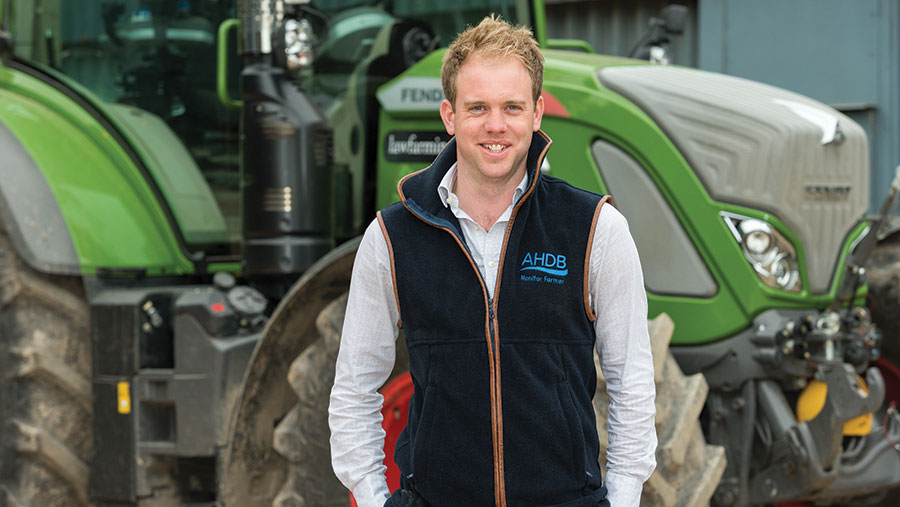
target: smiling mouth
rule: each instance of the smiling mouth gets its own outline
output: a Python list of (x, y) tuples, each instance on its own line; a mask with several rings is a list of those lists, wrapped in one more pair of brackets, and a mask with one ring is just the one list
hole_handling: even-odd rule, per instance
[(501, 153), (506, 147), (507, 149), (507, 145), (501, 144), (482, 144), (483, 148), (484, 147), (493, 153)]

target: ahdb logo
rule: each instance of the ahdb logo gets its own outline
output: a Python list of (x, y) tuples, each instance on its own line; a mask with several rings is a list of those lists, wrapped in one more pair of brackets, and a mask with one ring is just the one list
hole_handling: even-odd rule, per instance
[(528, 252), (523, 259), (520, 271), (538, 271), (557, 276), (566, 276), (568, 273), (566, 262), (566, 257), (563, 255), (555, 255), (551, 253)]
[(555, 277), (565, 277), (568, 273), (566, 257), (563, 255), (558, 255), (546, 252), (527, 252), (522, 261), (520, 269), (521, 277), (521, 281), (531, 282), (538, 281), (550, 283), (562, 284), (564, 280)]

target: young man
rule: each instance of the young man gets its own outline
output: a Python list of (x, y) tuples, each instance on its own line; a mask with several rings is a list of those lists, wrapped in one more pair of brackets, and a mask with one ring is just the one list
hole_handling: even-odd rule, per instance
[[(382, 210), (364, 234), (354, 268), (330, 408), (332, 459), (336, 475), (354, 494), (360, 506), (638, 506), (642, 485), (655, 467), (654, 393), (653, 372), (646, 321), (647, 307), (638, 257), (624, 218), (603, 198), (541, 174), (539, 168), (551, 141), (539, 130), (544, 107), (541, 91), (543, 59), (529, 30), (489, 17), (461, 34), (445, 53), (441, 75), (446, 99), (441, 106), (441, 118), (453, 139), (430, 167), (404, 178), (397, 187), (402, 201)], [(402, 488), (390, 496), (384, 477), (379, 389), (392, 371), (398, 326), (405, 331), (414, 388), (407, 425), (396, 446), (395, 459), (402, 472)], [(597, 384), (592, 352), (597, 348), (611, 398), (607, 476), (603, 482), (598, 462), (599, 445), (591, 399)]]

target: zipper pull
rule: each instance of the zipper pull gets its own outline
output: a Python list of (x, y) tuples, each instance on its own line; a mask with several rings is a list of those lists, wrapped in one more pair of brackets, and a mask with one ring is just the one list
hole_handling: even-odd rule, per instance
[(492, 302), (489, 302), (489, 318), (492, 322), (494, 320), (495, 316)]

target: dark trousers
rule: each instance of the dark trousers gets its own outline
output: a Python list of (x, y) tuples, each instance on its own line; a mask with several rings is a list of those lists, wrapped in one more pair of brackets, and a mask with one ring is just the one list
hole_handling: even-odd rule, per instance
[[(413, 486), (405, 477), (401, 477), (401, 486), (399, 490), (394, 491), (391, 497), (385, 502), (384, 507), (431, 507), (431, 505), (421, 496), (416, 492)], [(606, 499), (606, 488), (603, 487), (586, 496), (573, 501), (558, 505), (552, 507), (610, 507), (610, 503)]]
[(405, 477), (401, 476), (399, 489), (393, 492), (392, 496), (385, 502), (384, 507), (432, 507), (429, 503), (415, 491), (412, 484)]

